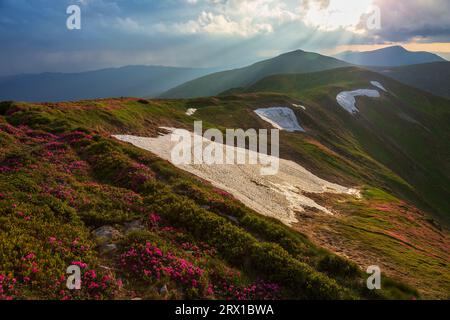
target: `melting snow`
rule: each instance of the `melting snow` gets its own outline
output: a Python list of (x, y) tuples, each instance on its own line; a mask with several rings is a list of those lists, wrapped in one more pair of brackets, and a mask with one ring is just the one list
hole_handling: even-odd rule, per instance
[(193, 116), (197, 111), (198, 110), (194, 108), (190, 108), (186, 111), (186, 115), (191, 116)]
[(370, 83), (374, 86), (386, 92), (387, 92), (387, 91), (381, 83), (377, 81), (371, 81)]
[(271, 124), (274, 128), (291, 132), (297, 132), (295, 131), (306, 132), (299, 124), (297, 118), (294, 113), (290, 108), (282, 107), (274, 107), (272, 108), (264, 108), (255, 110), (255, 113), (262, 119), (267, 122)]
[(300, 108), (306, 111), (306, 107), (302, 105), (294, 104), (291, 105), (296, 108)]
[(346, 91), (342, 92), (337, 95), (336, 99), (339, 105), (343, 107), (344, 109), (353, 114), (359, 112), (358, 108), (356, 106), (356, 100), (355, 98), (359, 96), (365, 96), (374, 98), (378, 98), (380, 97), (380, 93), (376, 90), (364, 89), (358, 89), (360, 90), (350, 91)]
[[(208, 165), (204, 164), (200, 165), (191, 164), (187, 165), (176, 165), (180, 168), (210, 182), (215, 186), (230, 193), (236, 198), (249, 207), (263, 215), (275, 218), (288, 225), (297, 224), (297, 213), (302, 212), (307, 208), (314, 208), (326, 214), (333, 214), (331, 210), (320, 205), (305, 194), (312, 193), (323, 193), (346, 194), (358, 197), (360, 191), (331, 183), (316, 176), (295, 162), (280, 159), (280, 169), (276, 175), (265, 176), (260, 174), (262, 166), (261, 164), (253, 165), (248, 164), (244, 165)], [(177, 142), (171, 141), (171, 133), (152, 138), (129, 136), (113, 136), (119, 140), (124, 141), (151, 152), (166, 160), (171, 161), (171, 151)], [(204, 139), (199, 142), (206, 146), (219, 143)], [(251, 151), (243, 149), (235, 148), (237, 152), (244, 152), (249, 156)], [(174, 128), (166, 128), (170, 132), (174, 132)], [(222, 143), (219, 147), (228, 148)]]

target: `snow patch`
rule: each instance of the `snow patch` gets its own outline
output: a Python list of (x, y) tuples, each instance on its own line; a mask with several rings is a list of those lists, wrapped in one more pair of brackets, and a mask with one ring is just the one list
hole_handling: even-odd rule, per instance
[(188, 116), (192, 116), (196, 113), (198, 109), (193, 108), (189, 108), (186, 112), (187, 117)]
[(388, 92), (385, 88), (380, 82), (376, 81), (371, 81), (370, 83), (374, 86), (386, 92)]
[(359, 110), (356, 106), (356, 99), (354, 98), (361, 96), (365, 96), (373, 98), (378, 98), (380, 97), (380, 93), (376, 90), (364, 89), (358, 89), (360, 90), (350, 91), (346, 91), (342, 92), (337, 95), (336, 99), (339, 105), (349, 112), (353, 114), (357, 113), (360, 111)]
[(306, 107), (302, 105), (294, 104), (292, 104), (293, 107), (302, 109), (306, 111)]
[(260, 118), (269, 123), (275, 128), (280, 130), (284, 130), (290, 132), (305, 132), (305, 130), (301, 127), (295, 114), (290, 108), (282, 107), (275, 107), (271, 108), (263, 108), (255, 110), (255, 112)]
[[(288, 225), (298, 223), (297, 213), (304, 212), (306, 208), (314, 208), (323, 214), (332, 215), (332, 210), (320, 205), (305, 194), (312, 193), (321, 193), (344, 194), (357, 197), (361, 195), (358, 190), (338, 185), (319, 178), (297, 163), (280, 158), (280, 171), (275, 175), (264, 176), (260, 174), (262, 166), (261, 164), (252, 165), (248, 164), (244, 165), (197, 165), (193, 164), (176, 166), (182, 169), (208, 181), (216, 187), (226, 191), (250, 208), (263, 215), (277, 219)], [(171, 151), (177, 142), (171, 141), (171, 133), (167, 133), (155, 138), (119, 135), (114, 137), (119, 140), (130, 143), (138, 147), (151, 152), (166, 160), (171, 161)], [(244, 152), (249, 156), (251, 151), (236, 147), (236, 152)], [(202, 138), (205, 148), (209, 144), (219, 144)], [(173, 132), (175, 128), (165, 128), (165, 131)], [(223, 144), (218, 147), (230, 148)]]

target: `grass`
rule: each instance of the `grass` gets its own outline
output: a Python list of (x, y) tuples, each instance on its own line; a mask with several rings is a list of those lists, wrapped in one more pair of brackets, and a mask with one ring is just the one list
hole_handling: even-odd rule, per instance
[[(217, 298), (260, 297), (305, 299), (410, 298), (420, 296), (417, 292), (396, 281), (391, 280), (384, 290), (374, 293), (363, 288), (365, 274), (349, 261), (313, 244), (309, 239), (274, 220), (265, 218), (248, 209), (228, 195), (189, 175), (150, 154), (112, 139), (107, 132), (122, 133), (155, 134), (160, 123), (175, 126), (188, 126), (189, 120), (184, 114), (188, 102), (148, 102), (130, 99), (53, 105), (13, 104), (4, 109), (0, 120), (1, 148), (0, 245), (0, 275), (16, 279), (16, 286), (4, 298), (27, 299), (106, 299), (139, 297), (150, 298)], [(117, 247), (117, 254), (109, 255), (104, 253), (92, 231), (100, 226), (113, 226), (118, 232), (118, 239), (111, 240)], [(76, 294), (65, 289), (66, 267), (74, 262), (82, 265), (84, 281), (90, 285)], [(140, 269), (146, 257), (141, 249), (147, 246), (163, 251), (153, 266), (160, 266), (159, 276), (146, 269)], [(126, 232), (127, 223), (137, 221), (143, 230), (139, 234)], [(170, 116), (164, 116), (164, 104), (169, 104)], [(181, 276), (168, 272), (181, 267)], [(169, 292), (161, 293), (161, 286), (167, 286)], [(190, 270), (202, 270), (188, 277)], [(239, 223), (229, 220), (229, 216), (235, 217)]]
[[(419, 288), (422, 295), (427, 298), (437, 298), (446, 299), (448, 289), (450, 285), (446, 270), (449, 257), (447, 248), (449, 244), (449, 240), (446, 231), (441, 230), (431, 222), (427, 220), (424, 213), (379, 189), (366, 188), (363, 193), (363, 198), (357, 201), (347, 198), (336, 202), (335, 209), (340, 216), (332, 219), (318, 219), (300, 230), (312, 229), (335, 248), (361, 265), (380, 265), (385, 270), (389, 270), (389, 273), (414, 287)], [(318, 203), (333, 201), (329, 199), (318, 199)]]

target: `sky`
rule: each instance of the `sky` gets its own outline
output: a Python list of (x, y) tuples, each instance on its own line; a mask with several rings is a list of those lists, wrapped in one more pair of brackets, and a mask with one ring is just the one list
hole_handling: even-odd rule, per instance
[[(226, 68), (242, 66), (289, 51), (300, 49), (331, 55), (346, 50), (369, 50), (399, 43), (412, 51), (432, 51), (450, 60), (450, 0), (444, 0), (190, 0), (0, 0), (0, 76), (23, 73), (52, 72), (77, 72), (102, 68), (141, 64), (192, 67), (219, 67)], [(81, 30), (67, 30), (66, 21), (69, 16), (66, 12), (68, 5), (78, 5), (81, 10)]]

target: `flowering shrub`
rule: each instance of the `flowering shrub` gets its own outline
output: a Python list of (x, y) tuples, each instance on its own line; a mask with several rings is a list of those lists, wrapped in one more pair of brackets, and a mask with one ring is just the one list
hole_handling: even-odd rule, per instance
[(67, 164), (65, 168), (65, 172), (69, 174), (74, 173), (79, 173), (86, 174), (88, 169), (88, 164), (84, 161), (75, 161)]
[[(120, 281), (116, 281), (112, 274), (105, 274), (103, 273), (99, 274), (96, 270), (88, 268), (88, 264), (81, 261), (74, 261), (70, 264), (79, 266), (82, 272), (81, 277), (81, 290), (68, 290), (66, 287), (66, 276), (62, 275), (55, 283), (55, 290), (59, 295), (55, 296), (62, 300), (94, 299), (95, 300), (110, 299), (116, 296), (121, 286)], [(59, 287), (59, 291), (56, 290)]]
[(25, 282), (28, 282), (34, 274), (36, 274), (40, 271), (36, 255), (36, 254), (32, 252), (25, 255), (27, 256), (22, 257), (21, 275), (22, 275)]
[(22, 163), (21, 159), (20, 159), (16, 157), (13, 157), (6, 159), (1, 163), (0, 164), (0, 173), (5, 173), (16, 172), (20, 171), (23, 167), (23, 163)]
[(181, 248), (192, 255), (193, 256), (198, 259), (202, 257), (214, 257), (217, 253), (215, 248), (203, 242), (198, 245), (193, 244), (189, 242), (185, 242), (181, 243)]
[(52, 195), (61, 200), (66, 201), (71, 205), (75, 205), (75, 192), (69, 187), (62, 185), (57, 185), (56, 187), (52, 188), (44, 185), (42, 188), (44, 193), (48, 193), (48, 194)]
[(158, 215), (153, 213), (149, 215), (148, 222), (150, 228), (155, 228), (159, 227), (159, 225), (161, 221), (161, 217)]
[[(204, 268), (195, 265), (189, 261), (178, 256), (170, 252), (165, 253), (158, 247), (147, 241), (145, 244), (141, 243), (135, 243), (126, 250), (120, 257), (119, 263), (122, 269), (137, 280), (143, 280), (153, 284), (156, 281), (165, 281), (170, 280), (190, 294), (194, 293), (198, 297), (202, 297), (206, 296), (232, 300), (275, 300), (281, 297), (279, 285), (272, 283), (263, 281), (259, 281), (246, 285), (242, 283), (241, 273), (230, 271), (219, 277), (217, 272), (212, 271), (212, 277), (208, 277)], [(193, 253), (192, 256), (197, 262), (203, 266), (207, 267), (207, 261), (198, 258), (207, 256), (200, 247), (189, 243), (180, 244), (182, 249)], [(159, 222), (159, 219), (155, 219), (155, 215), (150, 216)]]
[(169, 266), (164, 268), (164, 272), (168, 274), (171, 279), (183, 284), (185, 286), (194, 288), (198, 289), (201, 285), (200, 281), (205, 271), (198, 267), (197, 267), (188, 261), (184, 259), (179, 258), (170, 253), (166, 256), (169, 262)]
[[(278, 284), (261, 280), (250, 284), (246, 276), (273, 281), (283, 286), (283, 293), (298, 298), (346, 298), (344, 285), (337, 284), (315, 270), (319, 260), (312, 245), (287, 228), (250, 212), (230, 195), (188, 175), (173, 167), (167, 162), (103, 135), (73, 128), (91, 125), (101, 132), (108, 132), (124, 120), (116, 121), (114, 112), (130, 102), (134, 112), (145, 109), (136, 105), (135, 100), (107, 100), (98, 102), (9, 106), (0, 115), (0, 293), (0, 299), (105, 299), (138, 297), (152, 299), (163, 284), (170, 288), (169, 298), (275, 299), (282, 297)], [(102, 226), (112, 226), (129, 241), (126, 224), (133, 221), (144, 222), (145, 236), (139, 242), (127, 242), (121, 255), (102, 256), (92, 231)], [(65, 271), (73, 263), (82, 269), (82, 291), (67, 290)], [(222, 268), (240, 267), (244, 274), (217, 276)], [(76, 117), (86, 110), (93, 113), (86, 125), (86, 117)], [(311, 258), (310, 266), (299, 262), (299, 256)], [(123, 291), (121, 281), (116, 280), (116, 274), (124, 275)], [(152, 131), (147, 121), (142, 129)], [(116, 238), (106, 245), (117, 246)], [(149, 112), (158, 108), (144, 108)], [(101, 117), (94, 116), (101, 109)], [(137, 122), (147, 117), (136, 117)], [(98, 268), (100, 260), (105, 267)]]
[(116, 181), (121, 181), (126, 182), (127, 186), (129, 186), (133, 190), (137, 190), (148, 181), (154, 179), (154, 175), (152, 171), (146, 166), (136, 162), (134, 162), (128, 166), (118, 171), (114, 179)]
[(224, 282), (220, 285), (215, 286), (215, 294), (223, 298), (233, 300), (275, 300), (280, 299), (280, 288), (277, 284), (271, 283), (267, 283), (262, 281), (258, 281), (245, 287), (237, 287), (231, 284)]
[(0, 300), (11, 300), (15, 299), (18, 294), (19, 294), (16, 288), (15, 288), (17, 281), (16, 279), (9, 275), (0, 274)]
[(223, 190), (216, 188), (214, 188), (213, 191), (215, 193), (221, 197), (226, 198), (232, 198), (232, 195), (229, 193)]
[(63, 240), (59, 240), (56, 236), (52, 236), (48, 238), (48, 242), (51, 247), (52, 253), (57, 253), (63, 255), (70, 253), (69, 255), (82, 257), (91, 250), (90, 246), (81, 242), (79, 238), (75, 238), (73, 241)]
[(93, 139), (93, 136), (81, 131), (75, 131), (70, 133), (64, 134), (61, 136), (61, 140), (69, 143), (70, 144), (78, 144), (82, 142), (89, 141)]
[(276, 300), (281, 298), (281, 293), (280, 286), (274, 283), (266, 282), (262, 280), (257, 281), (248, 285), (240, 283), (241, 276), (239, 272), (228, 271), (223, 274), (212, 273), (211, 281), (212, 284), (208, 287), (209, 292), (222, 299), (235, 300)]
[(204, 270), (196, 266), (190, 262), (177, 256), (170, 252), (164, 254), (161, 249), (149, 242), (144, 244), (135, 244), (120, 256), (120, 264), (123, 269), (134, 277), (148, 281), (159, 280), (164, 277), (169, 278), (185, 289), (195, 289), (201, 292), (205, 288), (203, 278)]

